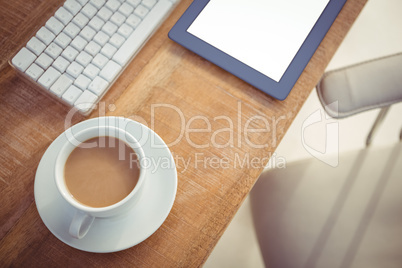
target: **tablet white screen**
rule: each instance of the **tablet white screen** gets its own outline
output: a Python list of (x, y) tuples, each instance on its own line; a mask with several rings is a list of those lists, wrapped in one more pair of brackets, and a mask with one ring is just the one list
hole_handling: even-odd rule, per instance
[(327, 4), (330, 0), (211, 0), (190, 26), (187, 31), (204, 41), (278, 82), (281, 78)]

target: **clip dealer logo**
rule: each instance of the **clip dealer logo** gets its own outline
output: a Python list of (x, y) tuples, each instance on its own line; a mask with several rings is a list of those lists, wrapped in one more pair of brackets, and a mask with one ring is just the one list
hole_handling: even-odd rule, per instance
[[(327, 115), (327, 114), (323, 108), (322, 108), (312, 113), (302, 124), (302, 144), (306, 151), (319, 160), (333, 167), (337, 167), (339, 163), (339, 123), (334, 119)], [(338, 112), (338, 100), (325, 107), (333, 111)]]

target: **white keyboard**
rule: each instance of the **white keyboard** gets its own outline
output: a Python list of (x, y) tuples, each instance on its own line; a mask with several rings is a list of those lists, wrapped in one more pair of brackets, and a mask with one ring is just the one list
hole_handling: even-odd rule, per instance
[(172, 9), (176, 0), (67, 0), (46, 23), (11, 60), (11, 64), (42, 88), (70, 106), (75, 107), (84, 115), (89, 114), (123, 70)]

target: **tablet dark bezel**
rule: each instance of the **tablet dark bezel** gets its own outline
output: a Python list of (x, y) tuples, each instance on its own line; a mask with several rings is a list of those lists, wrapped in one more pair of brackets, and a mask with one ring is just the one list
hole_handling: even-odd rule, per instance
[(279, 82), (275, 81), (222, 51), (191, 34), (187, 30), (203, 9), (208, 4), (209, 0), (194, 0), (193, 2), (169, 32), (169, 38), (220, 67), (240, 78), (255, 87), (277, 99), (284, 100), (288, 95), (321, 42), (342, 8), (346, 0), (330, 0), (326, 7), (310, 32), (288, 67)]

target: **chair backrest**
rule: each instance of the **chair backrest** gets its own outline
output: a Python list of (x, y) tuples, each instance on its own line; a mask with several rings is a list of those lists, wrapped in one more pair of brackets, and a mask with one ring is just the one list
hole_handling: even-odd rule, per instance
[[(384, 107), (402, 101), (402, 53), (372, 60), (325, 73), (317, 86), (317, 92), (320, 100), (327, 113), (334, 118), (343, 118), (367, 110)], [(336, 102), (338, 105), (330, 105)]]

